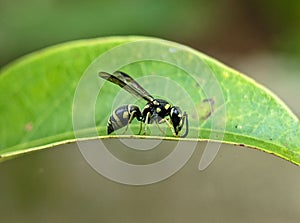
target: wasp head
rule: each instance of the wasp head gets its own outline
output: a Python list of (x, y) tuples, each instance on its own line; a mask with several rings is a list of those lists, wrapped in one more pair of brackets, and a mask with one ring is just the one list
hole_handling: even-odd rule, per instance
[(186, 118), (186, 114), (184, 113), (183, 115), (180, 108), (176, 106), (173, 106), (171, 109), (170, 114), (170, 118), (172, 122), (176, 135), (178, 135), (178, 134), (181, 130), (184, 124), (185, 118)]

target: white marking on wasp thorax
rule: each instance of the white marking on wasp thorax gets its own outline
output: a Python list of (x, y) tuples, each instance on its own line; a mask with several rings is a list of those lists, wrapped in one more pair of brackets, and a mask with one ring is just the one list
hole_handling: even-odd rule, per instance
[(155, 100), (153, 100), (153, 104), (155, 105), (159, 105), (159, 102)]
[(161, 111), (161, 110), (158, 106), (156, 109), (157, 114), (158, 113), (162, 112)]
[(170, 108), (170, 104), (167, 104), (163, 107), (167, 110)]

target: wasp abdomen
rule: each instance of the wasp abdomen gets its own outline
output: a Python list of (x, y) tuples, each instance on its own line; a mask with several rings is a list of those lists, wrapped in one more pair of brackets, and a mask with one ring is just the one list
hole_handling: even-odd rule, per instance
[(130, 105), (125, 105), (121, 106), (115, 110), (114, 111), (110, 117), (107, 124), (107, 133), (109, 134), (116, 130), (128, 125), (135, 117), (140, 121), (141, 119), (141, 114), (140, 109), (136, 106), (132, 104), (128, 104)]

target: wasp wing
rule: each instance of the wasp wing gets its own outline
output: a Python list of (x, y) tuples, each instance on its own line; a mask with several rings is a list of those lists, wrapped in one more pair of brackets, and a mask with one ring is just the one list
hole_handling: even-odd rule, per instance
[[(116, 71), (115, 73), (114, 71), (114, 75), (125, 82), (128, 85), (135, 89), (142, 95), (144, 99), (148, 101), (152, 101), (154, 98), (139, 84), (135, 81), (132, 77), (125, 73), (120, 71)], [(144, 98), (145, 96), (147, 99)]]
[(142, 87), (131, 77), (123, 72), (119, 71), (117, 71), (113, 73), (115, 74), (111, 74), (104, 72), (99, 72), (99, 75), (100, 77), (109, 81), (120, 86), (120, 87), (124, 89), (130, 93), (140, 98), (142, 98), (149, 102), (149, 101), (153, 101), (154, 98)]

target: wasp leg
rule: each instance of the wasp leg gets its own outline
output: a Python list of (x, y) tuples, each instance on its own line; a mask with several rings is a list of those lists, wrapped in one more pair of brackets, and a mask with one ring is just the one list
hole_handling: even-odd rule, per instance
[(165, 122), (171, 130), (174, 137), (178, 137), (178, 134), (177, 136), (172, 125), (168, 119), (167, 118), (163, 118), (159, 123), (164, 123)]
[(150, 115), (151, 115), (149, 111), (146, 116), (145, 122), (144, 135), (148, 134), (147, 133), (147, 126), (149, 119)]

